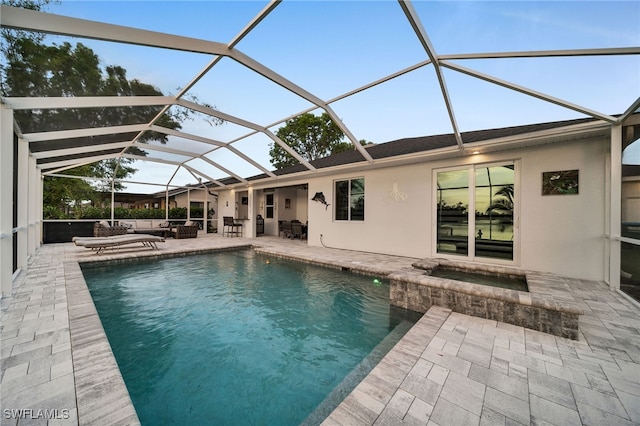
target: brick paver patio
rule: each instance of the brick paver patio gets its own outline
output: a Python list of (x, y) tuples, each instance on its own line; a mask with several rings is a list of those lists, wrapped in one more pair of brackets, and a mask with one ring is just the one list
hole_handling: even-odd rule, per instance
[[(325, 425), (445, 425), (534, 424), (569, 425), (573, 424), (640, 425), (640, 308), (599, 282), (565, 279), (566, 284), (585, 313), (580, 319), (580, 339), (573, 341), (502, 323), (458, 314), (433, 306), (325, 421)], [(167, 240), (156, 252), (129, 247), (97, 257), (88, 250), (71, 244), (44, 245), (30, 261), (29, 269), (16, 278), (13, 295), (2, 299), (1, 326), (1, 424), (99, 424), (138, 424), (138, 420), (85, 285), (77, 262), (110, 260), (254, 245), (273, 254), (382, 275), (410, 267), (414, 259), (308, 246), (304, 242), (265, 237), (256, 239), (224, 238), (215, 233), (185, 240)]]

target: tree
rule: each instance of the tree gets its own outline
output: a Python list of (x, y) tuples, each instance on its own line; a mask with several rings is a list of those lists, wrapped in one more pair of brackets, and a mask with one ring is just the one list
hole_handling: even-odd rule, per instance
[[(285, 125), (277, 130), (276, 135), (302, 157), (309, 161), (352, 149), (352, 144), (343, 140), (345, 136), (341, 129), (334, 122), (327, 113), (317, 116), (311, 113), (306, 113), (287, 121)], [(299, 162), (274, 142), (270, 147), (269, 153), (272, 165), (278, 169), (297, 164)]]
[[(43, 206), (45, 210), (45, 218), (62, 218), (67, 216), (72, 208), (76, 210), (81, 204), (83, 200), (89, 200), (93, 196), (94, 190), (92, 186), (86, 181), (81, 179), (70, 179), (46, 177), (43, 181)], [(85, 175), (90, 172), (90, 166), (82, 166), (69, 171), (69, 174), (80, 176)]]
[[(90, 48), (80, 43), (73, 45), (69, 43), (46, 45), (44, 34), (2, 28), (2, 38), (1, 91), (4, 96), (25, 97), (118, 96), (163, 96), (162, 92), (154, 86), (135, 79), (128, 79), (124, 68), (116, 65), (107, 66), (103, 72), (99, 58)], [(58, 109), (15, 111), (14, 116), (23, 133), (63, 130), (92, 127), (105, 127), (132, 124), (148, 123), (161, 112), (162, 106)], [(99, 179), (93, 188), (100, 190), (110, 190), (112, 179), (123, 179), (135, 173), (132, 159), (121, 158), (105, 160), (89, 165), (67, 170), (65, 174), (89, 176)], [(45, 205), (51, 205), (64, 211), (69, 204), (93, 198), (88, 195), (89, 184), (83, 180), (52, 177), (46, 177), (45, 188), (50, 190), (44, 200)], [(128, 133), (69, 139), (64, 141), (40, 142), (39, 146), (47, 148), (47, 144), (56, 149), (70, 148), (111, 142), (131, 140), (138, 133)], [(195, 112), (174, 107), (159, 117), (155, 124), (174, 130), (180, 129), (182, 120), (194, 118)], [(47, 0), (2, 0), (3, 4), (36, 10), (40, 10), (53, 1)], [(152, 141), (167, 143), (167, 134), (147, 131), (136, 140), (143, 143)], [(146, 152), (136, 147), (129, 147), (127, 153), (145, 156)], [(207, 117), (209, 124), (221, 124), (222, 120)], [(115, 182), (115, 190), (125, 189), (121, 183)]]
[(514, 203), (514, 186), (511, 184), (503, 186), (499, 191), (498, 189), (495, 194), (493, 199), (490, 205), (486, 211), (487, 214), (491, 213), (495, 213), (501, 215), (513, 215)]

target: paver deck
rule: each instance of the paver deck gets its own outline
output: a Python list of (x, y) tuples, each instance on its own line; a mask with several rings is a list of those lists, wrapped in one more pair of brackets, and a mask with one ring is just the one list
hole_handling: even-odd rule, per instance
[[(565, 279), (564, 285), (586, 313), (580, 318), (580, 340), (573, 341), (502, 323), (453, 313), (443, 308), (431, 308), (421, 319), (325, 421), (325, 425), (424, 425), (555, 424), (640, 425), (640, 308), (599, 282)], [(139, 423), (82, 277), (78, 262), (118, 260), (253, 245), (272, 254), (381, 275), (408, 268), (417, 259), (307, 246), (305, 242), (266, 237), (256, 239), (226, 238), (216, 234), (207, 234), (194, 239), (168, 240), (157, 251), (123, 248), (97, 256), (89, 250), (69, 244), (44, 245), (30, 261), (29, 268), (15, 279), (13, 296), (2, 298), (0, 323), (1, 339), (0, 375), (1, 424), (98, 425)]]

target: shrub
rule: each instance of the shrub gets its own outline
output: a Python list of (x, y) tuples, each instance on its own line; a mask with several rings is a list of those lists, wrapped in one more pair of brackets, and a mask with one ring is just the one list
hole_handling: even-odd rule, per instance
[(101, 219), (106, 217), (108, 216), (104, 216), (104, 210), (105, 209), (97, 207), (89, 206), (88, 207), (84, 207), (81, 212), (81, 218), (86, 219)]
[(204, 209), (200, 207), (193, 207), (191, 208), (190, 217), (193, 218), (203, 218)]
[[(114, 210), (114, 218), (119, 219), (127, 219), (132, 217), (130, 209), (123, 207), (115, 207)], [(106, 208), (104, 213), (108, 213), (110, 216), (110, 208)]]
[(186, 219), (187, 217), (187, 208), (177, 207), (175, 208), (171, 208), (169, 211), (169, 218), (172, 219)]
[(46, 219), (68, 219), (68, 217), (63, 211), (59, 209), (54, 206), (49, 205), (45, 205), (44, 207), (43, 205), (43, 218)]

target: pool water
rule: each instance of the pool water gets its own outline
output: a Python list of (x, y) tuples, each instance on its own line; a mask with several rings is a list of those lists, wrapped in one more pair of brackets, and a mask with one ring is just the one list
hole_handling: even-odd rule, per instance
[(142, 424), (296, 425), (301, 423), (314, 424), (320, 423), (418, 319), (418, 314), (389, 306), (389, 283), (373, 278), (317, 266), (275, 259), (249, 251), (235, 251), (104, 267), (84, 267), (83, 272), (113, 351)]
[(484, 285), (521, 291), (528, 292), (528, 288), (526, 283), (526, 279), (524, 276), (520, 277), (508, 276), (497, 274), (486, 274), (470, 272), (451, 268), (438, 267), (438, 268), (433, 269), (429, 275), (436, 277), (450, 279)]

